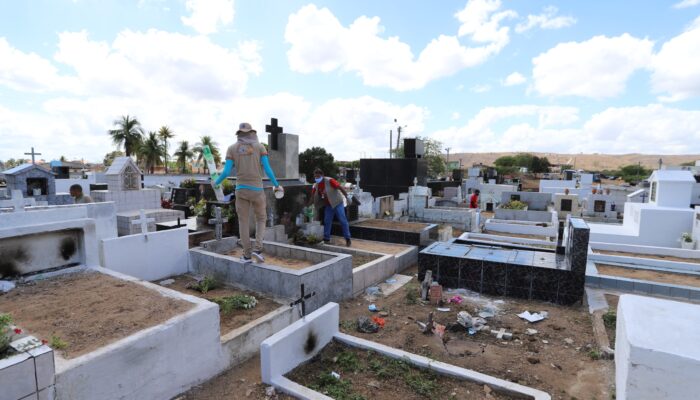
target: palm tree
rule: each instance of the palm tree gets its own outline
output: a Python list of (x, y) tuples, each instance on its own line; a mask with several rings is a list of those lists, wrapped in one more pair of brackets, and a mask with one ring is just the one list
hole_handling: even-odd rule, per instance
[(165, 152), (165, 173), (168, 174), (168, 139), (172, 139), (176, 134), (167, 126), (162, 126), (158, 132), (159, 138), (163, 141), (163, 145)]
[(136, 153), (140, 146), (143, 135), (143, 130), (140, 123), (135, 116), (132, 119), (128, 114), (114, 121), (113, 125), (117, 125), (117, 129), (109, 130), (108, 133), (111, 137), (115, 146), (120, 147), (123, 143), (126, 156), (131, 156), (132, 153)]
[(67, 160), (65, 156), (63, 155), (61, 155), (59, 161), (64, 162), (68, 161)]
[(155, 166), (162, 163), (162, 157), (166, 154), (164, 146), (161, 143), (156, 132), (151, 131), (139, 149), (139, 154), (145, 164), (147, 170), (153, 175)]
[[(197, 156), (197, 161), (201, 162), (204, 156), (204, 152), (203, 148), (208, 145), (213, 155), (214, 161), (217, 166), (221, 163), (221, 156), (220, 152), (218, 148), (218, 143), (213, 140), (211, 136), (205, 135), (200, 138), (200, 142), (196, 143), (193, 150)], [(206, 163), (204, 163), (204, 167), (205, 173), (208, 173), (208, 167)]]
[(190, 148), (188, 141), (181, 141), (179, 145), (178, 150), (172, 155), (177, 158), (177, 163), (180, 165), (182, 173), (185, 173), (186, 169), (187, 162), (194, 157), (194, 152)]

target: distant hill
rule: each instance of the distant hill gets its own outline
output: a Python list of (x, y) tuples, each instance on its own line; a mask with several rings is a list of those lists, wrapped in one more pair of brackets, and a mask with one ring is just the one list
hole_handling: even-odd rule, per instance
[[(528, 152), (539, 157), (547, 157), (551, 164), (574, 164), (576, 169), (595, 170), (616, 169), (622, 166), (641, 163), (643, 167), (658, 169), (659, 159), (662, 159), (664, 164), (671, 165), (679, 165), (682, 163), (700, 160), (700, 154), (678, 155), (625, 154), (566, 154), (550, 153)], [(461, 160), (463, 167), (466, 167), (481, 163), (485, 165), (492, 165), (497, 158), (508, 155), (515, 155), (519, 152), (495, 152), (493, 153), (460, 153), (450, 154), (449, 161), (454, 161)]]

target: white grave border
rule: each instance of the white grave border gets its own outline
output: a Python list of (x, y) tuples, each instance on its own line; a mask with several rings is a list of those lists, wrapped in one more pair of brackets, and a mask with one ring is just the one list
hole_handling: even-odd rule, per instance
[[(339, 307), (337, 303), (330, 302), (302, 319), (297, 321), (264, 341), (261, 345), (261, 371), (263, 383), (271, 385), (283, 392), (304, 400), (332, 399), (331, 398), (288, 379), (284, 375), (316, 355), (332, 340), (336, 340), (346, 345), (372, 351), (394, 359), (408, 360), (416, 367), (429, 369), (439, 374), (481, 384), (487, 384), (496, 391), (534, 400), (551, 400), (550, 395), (542, 391), (480, 373), (427, 358), (339, 332)], [(306, 353), (304, 349), (306, 342), (311, 335), (315, 336), (317, 345), (313, 351)]]

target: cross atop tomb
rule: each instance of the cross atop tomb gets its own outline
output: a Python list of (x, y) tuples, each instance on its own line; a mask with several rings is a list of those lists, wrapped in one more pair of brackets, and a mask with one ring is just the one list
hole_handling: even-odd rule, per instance
[(147, 239), (148, 228), (148, 224), (152, 222), (155, 222), (155, 218), (147, 218), (144, 210), (142, 208), (140, 211), (140, 216), (139, 218), (132, 221), (132, 225), (141, 225), (141, 232), (146, 238)]
[(284, 127), (278, 126), (278, 122), (277, 118), (271, 118), (271, 124), (265, 127), (266, 132), (270, 133), (271, 139), (269, 145), (272, 150), (279, 150), (279, 135), (284, 133), (282, 128)]
[(301, 283), (301, 297), (290, 304), (290, 307), (293, 307), (298, 304), (301, 304), (302, 309), (301, 314), (302, 318), (305, 317), (306, 313), (306, 300), (307, 300), (316, 294), (315, 291), (309, 294), (305, 294), (305, 285)]
[(23, 153), (26, 155), (31, 155), (32, 159), (32, 164), (35, 164), (35, 155), (42, 155), (42, 153), (37, 153), (34, 151), (34, 147), (31, 147), (31, 152), (27, 153)]
[(222, 230), (224, 223), (228, 222), (228, 218), (222, 218), (221, 212), (221, 207), (216, 206), (215, 209), (215, 218), (208, 220), (209, 224), (215, 224), (215, 239), (218, 241), (222, 240), (223, 233)]

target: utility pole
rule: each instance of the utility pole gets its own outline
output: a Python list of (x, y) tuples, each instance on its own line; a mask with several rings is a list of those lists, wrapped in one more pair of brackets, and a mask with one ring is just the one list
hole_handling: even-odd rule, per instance
[(449, 168), (449, 156), (451, 148), (449, 147), (446, 148), (447, 156), (447, 161), (446, 161), (448, 165)]
[(393, 134), (392, 130), (390, 130), (390, 134), (389, 151), (389, 157), (391, 160), (392, 156), (392, 150)]

